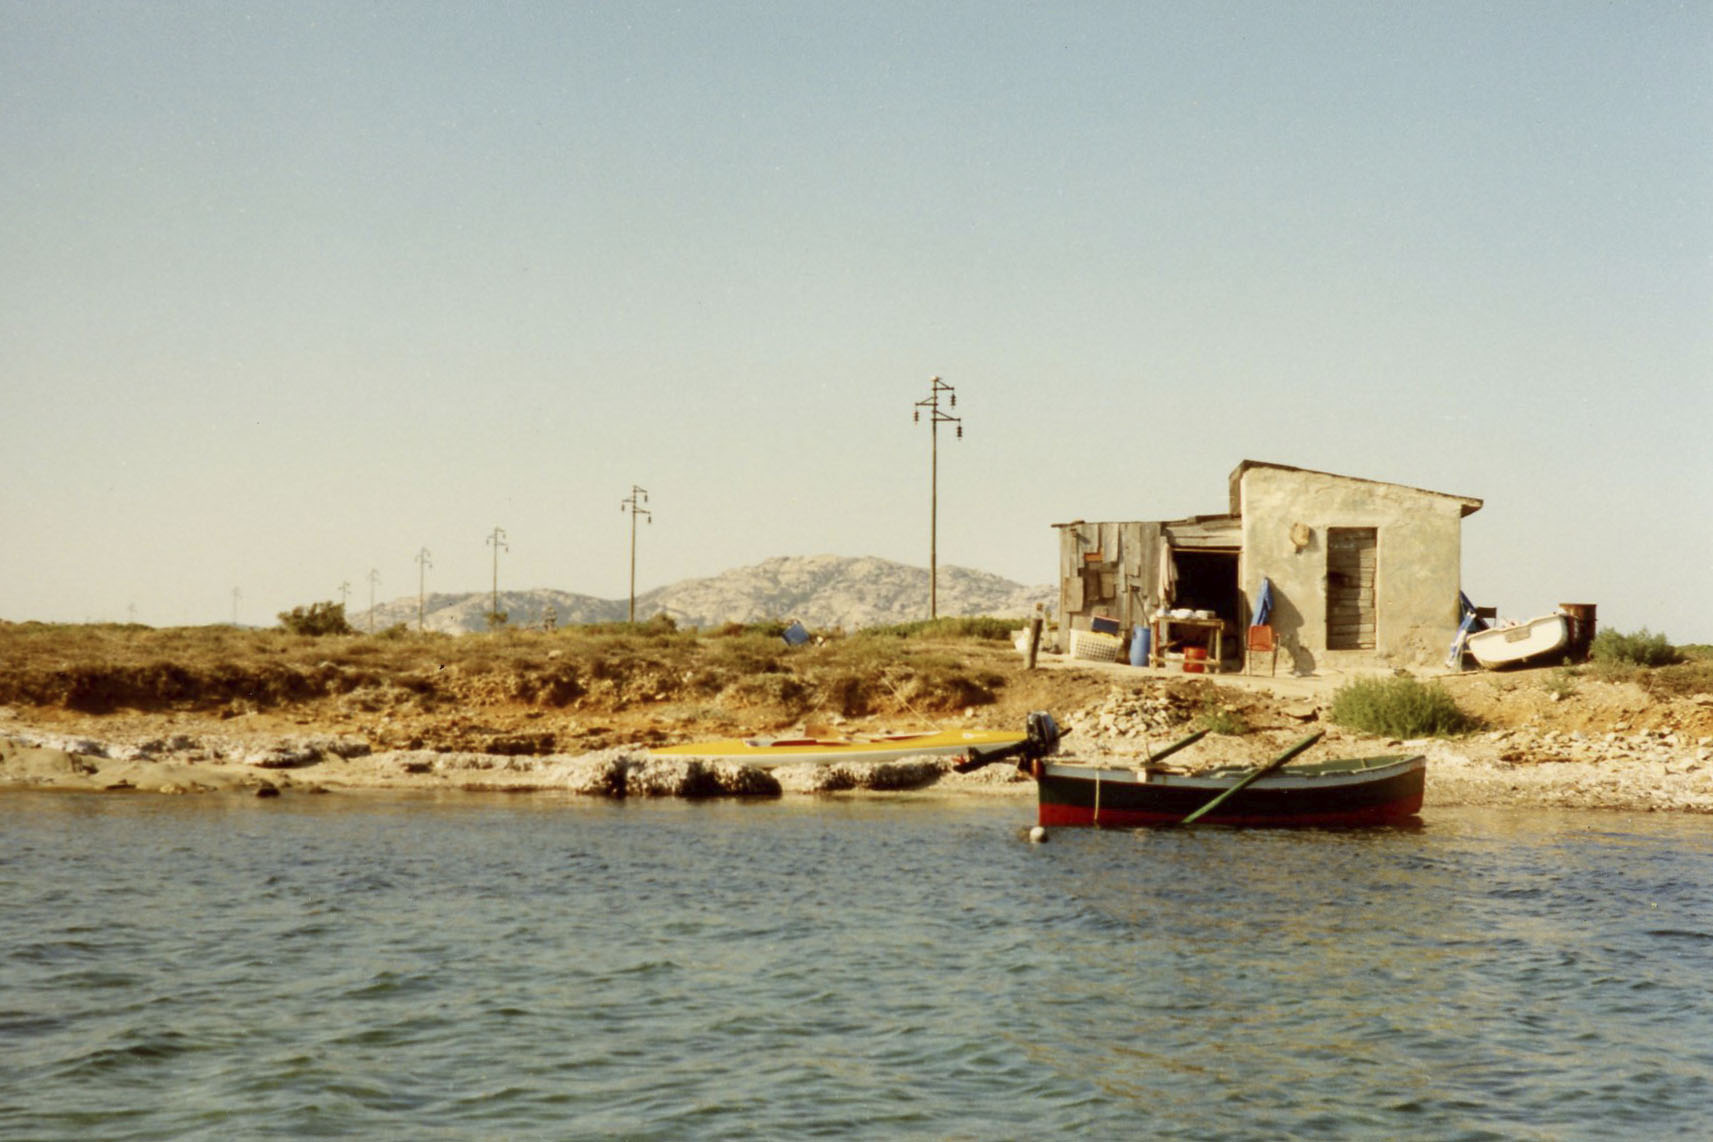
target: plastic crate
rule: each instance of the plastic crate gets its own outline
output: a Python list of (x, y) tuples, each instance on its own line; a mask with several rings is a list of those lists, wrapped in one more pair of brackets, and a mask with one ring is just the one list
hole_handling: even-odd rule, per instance
[(1110, 662), (1118, 661), (1123, 640), (1116, 636), (1093, 631), (1076, 629), (1070, 632), (1070, 654), (1072, 658), (1089, 661)]

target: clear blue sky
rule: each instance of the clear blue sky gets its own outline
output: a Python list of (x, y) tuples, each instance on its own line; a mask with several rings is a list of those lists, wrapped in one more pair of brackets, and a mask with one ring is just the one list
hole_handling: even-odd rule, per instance
[(500, 585), (625, 595), (630, 485), (649, 488), (655, 520), (639, 536), (639, 590), (787, 554), (869, 554), (927, 564), (929, 431), (910, 417), (935, 373), (957, 387), (966, 438), (941, 438), (939, 559), (1035, 583), (1053, 581), (1058, 520), (1162, 518), (1225, 510), (1227, 472), (1250, 457), (1485, 498), (1465, 524), (1465, 589), (1519, 618), (1567, 601), (1598, 603), (1603, 624), (1713, 642), (1713, 5), (1695, 3), (767, 4), (0, 2), (0, 618), (200, 623), (255, 622), (353, 585), (351, 605), (417, 592), (417, 550), (431, 549), (430, 591), (487, 589), (492, 527), (508, 532)]

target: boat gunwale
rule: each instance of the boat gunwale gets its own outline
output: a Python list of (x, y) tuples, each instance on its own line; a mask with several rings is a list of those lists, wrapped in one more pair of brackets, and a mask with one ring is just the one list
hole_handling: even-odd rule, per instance
[[(1328, 759), (1296, 767), (1288, 766), (1260, 778), (1250, 785), (1251, 789), (1287, 789), (1377, 782), (1426, 765), (1426, 755), (1417, 753), (1346, 759)], [(1048, 758), (1043, 764), (1043, 775), (1060, 779), (1130, 784), (1149, 784), (1215, 791), (1229, 787), (1254, 768), (1247, 766), (1225, 766), (1198, 773), (1187, 773), (1148, 767), (1108, 765)]]

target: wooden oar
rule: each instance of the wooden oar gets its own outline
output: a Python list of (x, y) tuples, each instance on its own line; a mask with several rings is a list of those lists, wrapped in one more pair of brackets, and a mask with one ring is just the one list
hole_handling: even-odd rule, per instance
[[(995, 747), (971, 747), (963, 759), (953, 765), (954, 772), (967, 773), (999, 760), (1003, 760), (1025, 753), (1029, 747), (1029, 743), (1025, 741), (1010, 745)], [(1209, 731), (1199, 730), (1165, 747), (1159, 751), (1148, 756), (1145, 763), (1150, 764), (1161, 760), (1195, 743), (1205, 736)]]
[(1192, 824), (1216, 808), (1229, 798), (1260, 778), (1282, 766), (1312, 746), (1324, 735), (1324, 731), (1317, 731), (1272, 760), (1254, 769), (1229, 788), (1220, 793), (1207, 803), (1178, 822), (1182, 825)]
[(1147, 762), (1151, 763), (1159, 761), (1195, 743), (1205, 736), (1209, 730), (1199, 730), (1184, 738), (1148, 756)]

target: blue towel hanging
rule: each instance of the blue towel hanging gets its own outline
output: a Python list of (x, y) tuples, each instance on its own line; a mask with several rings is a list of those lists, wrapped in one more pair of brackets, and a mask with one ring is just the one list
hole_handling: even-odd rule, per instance
[(1273, 605), (1272, 590), (1269, 578), (1263, 576), (1252, 624), (1254, 626), (1267, 625)]

